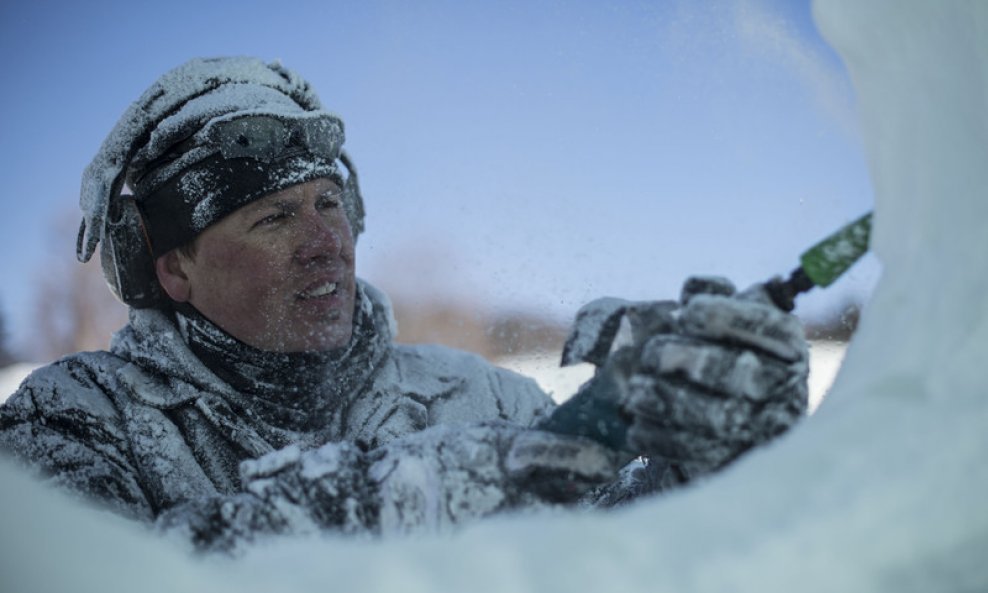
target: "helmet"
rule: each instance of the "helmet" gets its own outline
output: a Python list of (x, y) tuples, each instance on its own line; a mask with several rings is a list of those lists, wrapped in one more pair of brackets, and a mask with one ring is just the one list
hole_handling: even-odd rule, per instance
[(364, 212), (355, 169), (342, 147), (344, 141), (343, 120), (324, 110), (307, 82), (278, 63), (268, 64), (251, 57), (195, 59), (163, 75), (125, 112), (83, 174), (80, 204), (84, 214), (77, 242), (77, 258), (88, 262), (99, 245), (104, 276), (114, 294), (127, 305), (138, 308), (160, 306), (167, 302), (159, 286), (154, 269), (154, 258), (190, 241), (209, 226), (241, 206), (280, 189), (320, 177), (331, 177), (344, 189), (344, 207), (355, 238), (363, 229)]

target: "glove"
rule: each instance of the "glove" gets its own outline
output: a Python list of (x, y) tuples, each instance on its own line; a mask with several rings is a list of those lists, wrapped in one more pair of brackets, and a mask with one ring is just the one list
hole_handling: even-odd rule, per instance
[(520, 433), (513, 439), (505, 457), (504, 466), (508, 479), (524, 491), (535, 495), (543, 501), (555, 503), (567, 503), (575, 501), (591, 489), (615, 479), (623, 462), (622, 455), (589, 439), (556, 434), (539, 430), (527, 430)]
[(464, 427), (438, 426), (392, 442), (370, 453), (368, 475), (377, 492), (380, 506), (380, 529), (382, 533), (408, 533), (422, 530), (441, 531), (458, 524), (504, 511), (538, 506), (542, 503), (572, 502), (589, 489), (614, 479), (620, 466), (618, 455), (592, 440), (534, 430), (499, 422)]
[(194, 498), (160, 513), (155, 529), (180, 541), (188, 542), (198, 551), (222, 552), (237, 555), (264, 536), (314, 534), (327, 529), (349, 534), (375, 531), (377, 524), (379, 503), (375, 486), (367, 477), (367, 457), (354, 445), (343, 442), (328, 444), (318, 449), (302, 452), (296, 444), (240, 464), (240, 472), (244, 490), (235, 494)]
[(631, 422), (626, 437), (630, 449), (683, 464), (697, 474), (718, 469), (752, 447), (785, 431), (805, 413), (807, 402), (808, 350), (799, 321), (774, 306), (760, 284), (736, 296), (729, 282), (718, 278), (692, 278), (684, 288), (681, 308), (674, 312), (670, 330), (652, 336), (613, 355), (624, 361), (622, 366), (626, 379), (621, 407)]

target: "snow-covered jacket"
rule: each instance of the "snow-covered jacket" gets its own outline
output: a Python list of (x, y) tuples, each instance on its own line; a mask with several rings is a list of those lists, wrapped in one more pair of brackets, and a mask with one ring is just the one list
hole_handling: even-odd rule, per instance
[[(551, 498), (539, 489), (539, 471), (552, 479), (553, 461), (531, 463), (550, 449), (556, 457), (579, 457), (594, 481), (613, 479), (614, 460), (601, 446), (573, 446), (573, 440), (524, 429), (546, 415), (554, 405), (532, 380), (490, 365), (474, 355), (437, 346), (393, 344), (388, 334), (381, 355), (367, 360), (366, 382), (326, 415), (326, 421), (309, 431), (295, 431), (275, 426), (237, 403), (240, 395), (193, 354), (171, 316), (152, 310), (133, 310), (129, 325), (115, 336), (110, 351), (77, 353), (35, 371), (0, 409), (0, 449), (26, 461), (60, 487), (99, 501), (128, 516), (183, 531), (201, 546), (231, 547), (259, 532), (289, 532), (324, 529), (381, 532), (434, 528)], [(380, 313), (389, 306), (365, 298)]]

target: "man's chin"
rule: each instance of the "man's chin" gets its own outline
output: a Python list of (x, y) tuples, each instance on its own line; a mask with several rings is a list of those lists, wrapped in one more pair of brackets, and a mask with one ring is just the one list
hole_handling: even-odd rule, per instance
[(292, 340), (292, 351), (299, 352), (322, 352), (342, 348), (348, 345), (352, 337), (352, 321), (347, 320), (346, 325), (340, 328), (341, 324), (334, 324), (329, 327), (324, 327), (306, 332), (295, 340)]
[(322, 319), (319, 323), (308, 320), (299, 320), (291, 321), (283, 319), (281, 323), (258, 335), (259, 339), (252, 340), (248, 339), (243, 340), (253, 346), (262, 350), (285, 353), (322, 352), (334, 350), (347, 346), (352, 338), (353, 330), (353, 322), (352, 315), (347, 315), (331, 320)]

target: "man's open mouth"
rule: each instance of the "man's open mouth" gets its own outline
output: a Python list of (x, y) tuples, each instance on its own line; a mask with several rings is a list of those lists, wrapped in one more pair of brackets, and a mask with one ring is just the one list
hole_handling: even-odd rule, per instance
[(320, 284), (298, 294), (298, 297), (302, 299), (311, 299), (331, 295), (335, 295), (337, 292), (338, 284), (335, 282), (325, 282), (327, 283)]

